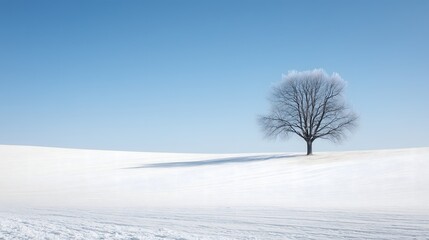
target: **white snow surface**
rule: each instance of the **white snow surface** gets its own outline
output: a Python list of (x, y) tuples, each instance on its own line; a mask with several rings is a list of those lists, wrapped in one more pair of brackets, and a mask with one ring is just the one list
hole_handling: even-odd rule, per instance
[(368, 239), (429, 239), (429, 148), (402, 149), (352, 152), (317, 153), (312, 156), (287, 153), (219, 154), (150, 153), (70, 149), (0, 145), (0, 239), (190, 239), (328, 239), (349, 238)]

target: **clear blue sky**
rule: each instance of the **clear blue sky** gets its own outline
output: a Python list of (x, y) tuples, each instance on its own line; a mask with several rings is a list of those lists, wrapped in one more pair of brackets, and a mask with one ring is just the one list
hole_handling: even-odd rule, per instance
[(36, 1), (0, 0), (0, 144), (14, 144), (145, 151), (182, 152), (248, 152), (305, 151), (305, 143), (296, 137), (282, 143), (265, 140), (256, 120), (257, 116), (268, 111), (267, 97), (272, 85), (281, 80), (281, 75), (291, 70), (306, 70), (323, 67), (328, 73), (337, 72), (348, 82), (346, 97), (360, 117), (360, 127), (341, 145), (320, 141), (314, 143), (314, 151), (350, 150), (429, 146), (429, 1), (178, 1), (168, 0), (152, 1)]

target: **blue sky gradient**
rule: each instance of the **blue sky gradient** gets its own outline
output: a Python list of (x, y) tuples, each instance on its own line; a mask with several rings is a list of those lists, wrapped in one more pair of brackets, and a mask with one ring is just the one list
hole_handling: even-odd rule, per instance
[(1, 0), (0, 6), (0, 144), (15, 144), (123, 150), (177, 152), (209, 152), (218, 153), (241, 152), (305, 151), (305, 143), (297, 138), (276, 142), (265, 140), (256, 120), (258, 115), (266, 113), (269, 107), (267, 99), (271, 86), (290, 70), (308, 70), (323, 67), (328, 73), (337, 72), (348, 82), (346, 97), (360, 117), (359, 128), (341, 145), (320, 141), (314, 142), (314, 151), (351, 150), (429, 146), (429, 77), (429, 1), (147, 1), (37, 1)]

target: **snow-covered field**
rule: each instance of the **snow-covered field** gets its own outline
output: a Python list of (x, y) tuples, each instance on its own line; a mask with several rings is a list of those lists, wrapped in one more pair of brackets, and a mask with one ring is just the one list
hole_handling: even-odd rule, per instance
[(262, 208), (250, 209), (232, 209), (228, 208), (210, 209), (173, 209), (158, 210), (154, 209), (120, 210), (104, 210), (90, 211), (86, 210), (48, 209), (20, 211), (6, 211), (0, 214), (0, 239), (136, 239), (316, 239), (399, 239), (429, 239), (429, 216), (418, 214), (405, 214), (332, 211), (312, 211)]
[(429, 148), (386, 150), (358, 152), (318, 153), (309, 157), (296, 154), (186, 154), (121, 152), (14, 146), (0, 146), (0, 239), (244, 239), (429, 239)]

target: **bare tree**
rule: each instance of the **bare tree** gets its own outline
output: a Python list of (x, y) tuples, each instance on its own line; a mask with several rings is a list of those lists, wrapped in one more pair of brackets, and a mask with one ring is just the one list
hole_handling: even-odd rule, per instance
[(355, 125), (357, 121), (357, 116), (346, 104), (343, 97), (345, 82), (339, 75), (335, 73), (330, 76), (322, 69), (315, 69), (315, 70), (299, 72), (294, 71), (290, 72), (286, 75), (281, 83), (274, 87), (271, 95), (269, 99), (271, 104), (271, 110), (268, 115), (259, 117), (259, 121), (265, 133), (269, 137), (287, 137), (291, 134), (295, 134), (304, 139), (307, 144), (307, 155), (312, 154), (312, 143), (317, 139), (327, 139), (336, 142), (343, 140), (348, 129), (349, 132)]

